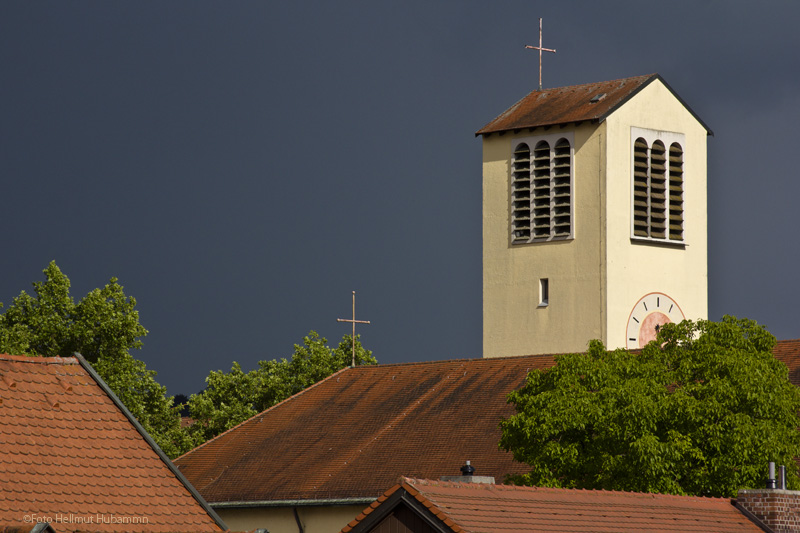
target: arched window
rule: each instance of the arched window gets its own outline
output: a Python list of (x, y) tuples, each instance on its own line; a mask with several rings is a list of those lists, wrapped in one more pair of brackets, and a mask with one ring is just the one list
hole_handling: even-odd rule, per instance
[[(550, 136), (546, 138), (535, 139), (517, 144), (514, 153), (512, 176), (512, 242), (518, 244), (572, 238), (572, 148), (570, 140), (564, 137)], [(531, 152), (530, 145), (535, 146)]]
[[(633, 143), (632, 198), (632, 237), (653, 240), (683, 242), (683, 151), (679, 142), (672, 142), (667, 150), (665, 143), (662, 139), (653, 137), (651, 144), (643, 137), (637, 137)], [(680, 134), (665, 134), (676, 137)]]

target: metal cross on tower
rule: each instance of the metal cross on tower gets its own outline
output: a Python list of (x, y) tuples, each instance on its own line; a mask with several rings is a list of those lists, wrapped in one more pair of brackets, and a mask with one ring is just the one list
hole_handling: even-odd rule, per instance
[(355, 291), (352, 291), (352, 319), (337, 319), (337, 322), (347, 322), (352, 323), (352, 367), (355, 367), (355, 323), (364, 324), (370, 324), (370, 321), (356, 320), (355, 315)]
[(542, 48), (542, 18), (539, 18), (539, 46), (526, 45), (525, 48), (528, 49), (534, 49), (539, 51), (539, 91), (543, 90), (542, 89), (542, 52), (544, 51), (556, 53), (555, 49)]

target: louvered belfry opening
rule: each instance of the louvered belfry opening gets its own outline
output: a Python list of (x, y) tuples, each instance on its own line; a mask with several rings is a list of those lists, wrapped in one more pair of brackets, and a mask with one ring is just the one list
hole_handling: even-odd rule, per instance
[(572, 157), (570, 142), (562, 137), (552, 146), (548, 141), (542, 140), (536, 143), (532, 152), (528, 144), (520, 143), (514, 150), (512, 189), (512, 238), (514, 243), (538, 242), (572, 237), (571, 178)]
[(529, 242), (531, 233), (531, 194), (530, 149), (527, 144), (523, 143), (517, 146), (514, 153), (512, 191), (512, 234), (514, 242)]
[(540, 141), (536, 146), (534, 153), (533, 200), (533, 235), (534, 239), (547, 239), (550, 235), (551, 207), (551, 154), (549, 144), (545, 141)]
[(650, 237), (649, 226), (649, 164), (648, 147), (646, 141), (641, 138), (637, 138), (634, 144), (633, 198), (633, 226), (634, 236), (641, 237)]
[(568, 237), (571, 233), (571, 152), (569, 142), (562, 138), (556, 143), (553, 170), (553, 205), (555, 217), (553, 227), (553, 232), (556, 237)]
[(669, 151), (669, 236), (670, 240), (683, 241), (683, 150), (679, 143), (671, 143)]
[(636, 138), (633, 149), (633, 236), (638, 237), (665, 240), (683, 241), (683, 151), (678, 143), (672, 143), (668, 152), (663, 142), (656, 140), (650, 148), (644, 138)]
[(666, 236), (666, 149), (661, 141), (654, 142), (650, 152), (650, 237), (663, 240)]

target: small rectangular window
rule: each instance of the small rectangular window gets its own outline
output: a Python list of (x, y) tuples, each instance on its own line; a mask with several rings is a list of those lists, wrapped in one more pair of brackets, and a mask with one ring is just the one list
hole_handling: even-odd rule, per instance
[(542, 278), (539, 283), (540, 293), (540, 299), (539, 306), (543, 307), (549, 305), (549, 278)]

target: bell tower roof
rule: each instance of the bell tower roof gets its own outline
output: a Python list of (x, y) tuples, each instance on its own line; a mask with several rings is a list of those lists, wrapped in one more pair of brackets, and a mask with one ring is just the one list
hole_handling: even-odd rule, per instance
[(606, 117), (655, 80), (660, 80), (707, 131), (710, 136), (714, 134), (706, 125), (680, 98), (658, 74), (647, 75), (616, 80), (533, 91), (513, 105), (478, 131), (475, 136), (531, 128), (552, 126), (589, 121), (597, 123), (603, 121)]

